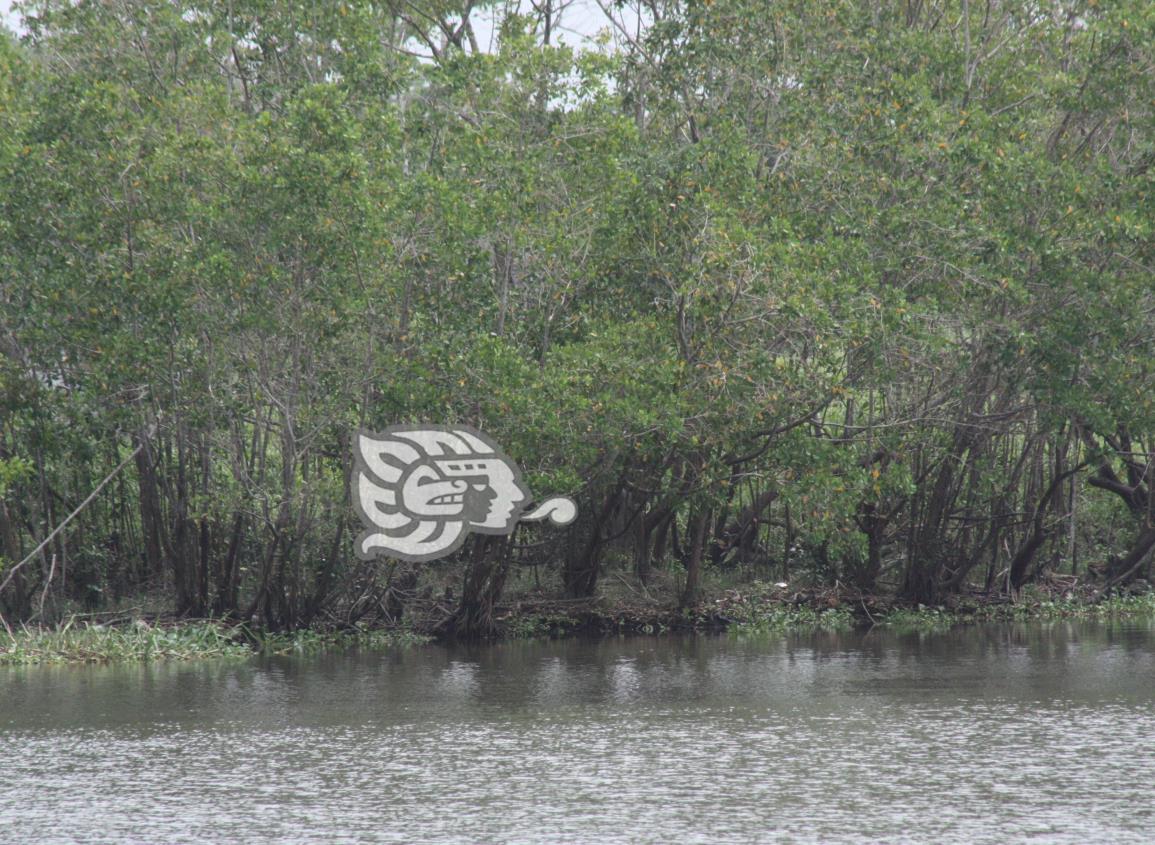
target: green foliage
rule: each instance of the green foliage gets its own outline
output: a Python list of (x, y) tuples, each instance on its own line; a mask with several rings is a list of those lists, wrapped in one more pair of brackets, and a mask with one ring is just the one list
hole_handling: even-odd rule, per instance
[(877, 620), (878, 624), (904, 632), (922, 632), (948, 629), (957, 625), (978, 622), (1023, 622), (1070, 618), (1100, 620), (1131, 617), (1146, 617), (1155, 615), (1155, 593), (1111, 595), (1098, 600), (1085, 596), (1072, 596), (1056, 597), (1044, 595), (1038, 597), (1024, 596), (1020, 601), (995, 604), (985, 604), (953, 610), (942, 607), (899, 608), (888, 612)]
[(345, 630), (303, 630), (285, 633), (256, 631), (212, 621), (158, 625), (152, 625), (140, 620), (127, 624), (113, 626), (78, 622), (73, 618), (57, 628), (22, 627), (0, 636), (0, 665), (23, 665), (41, 663), (92, 663), (251, 657), (255, 653), (282, 655), (293, 654), (313, 654), (334, 649), (388, 649), (417, 645), (428, 641), (428, 637), (410, 631), (373, 629), (362, 627)]
[(0, 498), (4, 497), (10, 488), (19, 483), (25, 483), (32, 477), (35, 471), (35, 467), (32, 461), (26, 458), (18, 456), (0, 460)]
[(853, 614), (846, 608), (819, 610), (807, 607), (793, 608), (777, 607), (755, 614), (752, 618), (739, 622), (732, 630), (740, 636), (774, 633), (802, 632), (816, 630), (847, 630), (854, 626)]
[(512, 639), (536, 639), (565, 636), (568, 628), (575, 627), (578, 623), (574, 618), (561, 614), (550, 614), (546, 614), (514, 615), (502, 621), (501, 632), (505, 637)]
[(207, 622), (167, 626), (153, 626), (141, 621), (128, 625), (115, 627), (71, 621), (56, 629), (24, 628), (0, 636), (0, 664), (68, 663), (100, 663), (117, 661), (181, 660), (215, 658), (242, 658), (252, 654), (252, 650), (237, 639), (232, 629), (219, 623)]
[(1155, 293), (1152, 288), (1154, 16), (1139, 0), (1063, 6), (859, 3), (660, 2), (635, 39), (574, 49), (547, 33), (546, 13), (499, 16), (494, 50), (481, 49), (473, 24), (489, 4), (425, 3), (419, 16), (396, 4), (94, 3), (39, 0), (24, 5), (29, 37), (0, 43), (0, 556), (15, 560), (143, 442), (122, 478), (0, 596), (8, 613), (57, 615), (71, 603), (145, 591), (170, 591), (179, 612), (230, 613), (275, 630), (368, 610), (380, 585), (350, 554), (349, 430), (415, 421), (480, 425), (521, 461), (534, 491), (575, 494), (582, 518), (547, 550), (545, 528), (525, 528), (524, 557), (573, 594), (592, 594), (607, 559), (679, 575), (691, 602), (703, 568), (740, 567), (936, 603), (969, 582), (1018, 588), (1077, 553), (1083, 573), (1120, 583), (1144, 574), (1155, 447)]
[(788, 594), (784, 593), (785, 585), (775, 585), (755, 581), (739, 589), (729, 589), (713, 603), (716, 611), (727, 623), (729, 629), (740, 634), (746, 634), (808, 630), (844, 630), (852, 627), (855, 618), (847, 606), (823, 606), (818, 602), (803, 603), (790, 600)]

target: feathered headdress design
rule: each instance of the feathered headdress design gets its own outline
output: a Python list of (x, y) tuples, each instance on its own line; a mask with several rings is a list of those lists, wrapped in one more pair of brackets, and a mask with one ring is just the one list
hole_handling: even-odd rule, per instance
[(509, 534), (519, 520), (551, 519), (555, 524), (566, 525), (576, 517), (576, 507), (569, 498), (553, 497), (528, 514), (522, 514), (531, 497), (523, 483), (519, 467), (486, 435), (470, 427), (393, 426), (380, 433), (359, 431), (355, 438), (354, 502), (367, 530), (357, 538), (357, 555), (367, 560), (382, 554), (410, 561), (432, 560), (449, 554), (460, 547), (468, 533)]

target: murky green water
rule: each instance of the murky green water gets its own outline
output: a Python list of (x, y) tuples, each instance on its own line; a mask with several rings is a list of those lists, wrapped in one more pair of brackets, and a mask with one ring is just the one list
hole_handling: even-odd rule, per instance
[(471, 650), (430, 647), (395, 653), (270, 660), (248, 664), (16, 669), (0, 671), (0, 843), (751, 842), (1155, 842), (1155, 624), (1149, 622), (970, 628), (946, 634), (901, 636), (880, 631), (770, 639), (685, 638), (508, 644)]

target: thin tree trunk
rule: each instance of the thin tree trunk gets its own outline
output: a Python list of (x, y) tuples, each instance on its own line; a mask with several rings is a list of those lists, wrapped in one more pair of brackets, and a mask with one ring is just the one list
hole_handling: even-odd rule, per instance
[(701, 568), (706, 536), (709, 523), (710, 509), (703, 508), (691, 517), (689, 554), (686, 564), (686, 578), (683, 592), (681, 597), (680, 606), (685, 607), (692, 606), (697, 600), (700, 588)]

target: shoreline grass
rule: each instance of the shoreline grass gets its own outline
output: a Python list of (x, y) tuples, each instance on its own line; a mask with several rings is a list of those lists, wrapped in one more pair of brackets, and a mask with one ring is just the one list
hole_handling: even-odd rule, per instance
[(233, 631), (221, 623), (213, 621), (200, 621), (170, 626), (152, 625), (141, 620), (115, 626), (75, 622), (73, 618), (58, 628), (42, 627), (22, 627), (0, 632), (0, 665), (27, 665), (47, 663), (97, 663), (163, 660), (187, 660), (213, 658), (244, 658), (254, 653), (252, 648), (237, 640)]
[(95, 664), (121, 662), (182, 661), (209, 659), (245, 659), (258, 655), (316, 654), (326, 650), (356, 648), (377, 649), (415, 645), (429, 640), (412, 632), (362, 629), (339, 631), (304, 630), (284, 633), (266, 633), (215, 620), (200, 620), (170, 624), (153, 624), (140, 620), (118, 625), (106, 625), (76, 621), (74, 617), (58, 627), (22, 627), (0, 630), (0, 666), (18, 666), (42, 664)]
[(1155, 616), (1155, 592), (1136, 595), (1116, 595), (1093, 601), (1078, 597), (1064, 598), (1045, 597), (1012, 603), (966, 606), (952, 609), (940, 607), (897, 608), (889, 611), (877, 619), (877, 624), (899, 630), (923, 631), (944, 630), (961, 625), (997, 623), (1046, 621), (1059, 619), (1092, 620)]
[[(864, 603), (821, 604), (789, 603), (763, 595), (727, 602), (723, 612), (704, 606), (696, 610), (670, 613), (662, 618), (629, 619), (620, 609), (598, 620), (563, 614), (524, 613), (511, 615), (503, 622), (504, 639), (560, 638), (593, 632), (646, 635), (725, 630), (738, 635), (784, 634), (817, 631), (847, 631), (857, 627), (879, 627), (901, 632), (941, 632), (962, 625), (1043, 621), (1059, 619), (1096, 620), (1155, 616), (1155, 592), (1137, 595), (1116, 595), (1097, 600), (1084, 596), (1027, 596), (1014, 603), (974, 603), (948, 607), (892, 607), (871, 613)], [(59, 627), (23, 627), (0, 630), (0, 666), (226, 659), (245, 659), (259, 655), (312, 655), (331, 650), (402, 648), (430, 642), (432, 638), (412, 631), (362, 628), (265, 632), (218, 620), (199, 620), (159, 624), (138, 620), (110, 626), (71, 619)]]

